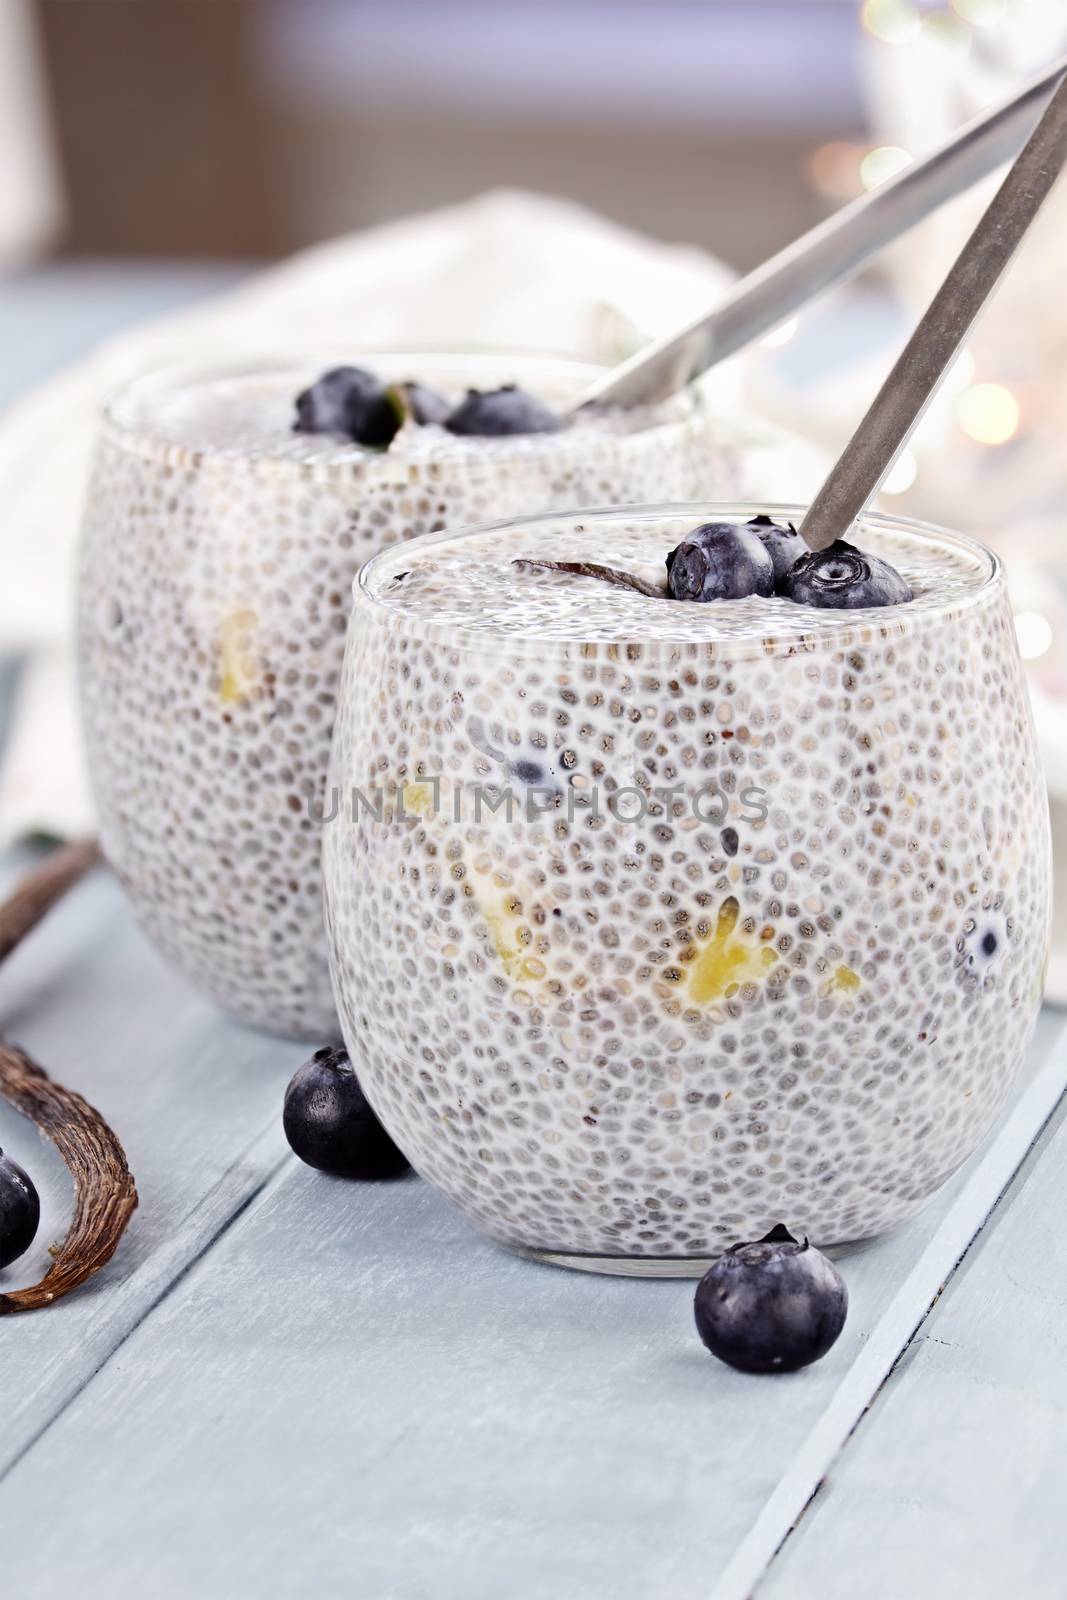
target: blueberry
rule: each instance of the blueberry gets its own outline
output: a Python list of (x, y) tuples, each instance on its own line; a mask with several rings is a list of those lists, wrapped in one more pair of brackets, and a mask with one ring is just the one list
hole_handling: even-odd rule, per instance
[(399, 1175), (408, 1168), (408, 1162), (389, 1137), (366, 1100), (346, 1051), (339, 1047), (323, 1047), (296, 1072), (286, 1091), (282, 1124), (291, 1149), (308, 1165), (336, 1176), (361, 1179), (381, 1179)]
[(437, 424), (443, 426), (452, 409), (451, 403), (447, 398), (431, 388), (414, 381), (408, 381), (398, 386), (404, 403), (413, 420), (420, 425)]
[(26, 1173), (0, 1150), (0, 1270), (6, 1268), (26, 1252), (36, 1236), (40, 1218), (40, 1202), (36, 1188)]
[(326, 371), (316, 382), (297, 396), (294, 431), (342, 434), (365, 446), (382, 448), (389, 445), (403, 422), (403, 412), (380, 379), (372, 373), (359, 367), (343, 366)]
[(446, 419), (445, 426), (451, 433), (459, 435), (496, 436), (553, 432), (563, 428), (563, 420), (539, 400), (512, 383), (491, 391), (468, 390), (466, 395)]
[(749, 520), (746, 526), (758, 536), (770, 555), (773, 563), (776, 589), (780, 584), (806, 548), (795, 527), (790, 523), (784, 525), (776, 523), (766, 514), (761, 514)]
[(970, 986), (986, 979), (1008, 952), (1011, 927), (1009, 919), (1001, 912), (994, 910), (977, 912), (968, 918), (963, 932), (957, 941), (958, 963), (966, 985)]
[(829, 1259), (805, 1240), (802, 1245), (779, 1223), (760, 1241), (733, 1245), (712, 1267), (697, 1286), (694, 1315), (700, 1337), (709, 1350), (727, 1364), (748, 1373), (778, 1373), (798, 1370), (822, 1357), (836, 1341), (845, 1322), (848, 1300), (845, 1283)]
[(757, 534), (741, 524), (709, 523), (699, 527), (670, 552), (666, 559), (669, 593), (674, 599), (706, 602), (718, 599), (734, 599), (752, 595), (769, 596), (774, 588), (774, 565), (771, 555)]
[(509, 763), (511, 774), (521, 782), (530, 785), (544, 785), (546, 773), (540, 763), (524, 758)]
[(913, 592), (905, 580), (892, 566), (878, 558), (863, 553), (847, 542), (838, 540), (823, 551), (803, 554), (782, 581), (778, 592), (795, 602), (815, 607), (851, 609), (892, 605), (908, 602), (913, 598)]

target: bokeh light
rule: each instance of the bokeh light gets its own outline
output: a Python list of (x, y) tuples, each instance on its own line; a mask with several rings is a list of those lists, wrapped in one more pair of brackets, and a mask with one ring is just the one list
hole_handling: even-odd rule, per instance
[(1004, 20), (1007, 9), (1007, 0), (951, 0), (953, 10), (966, 22), (978, 27), (994, 26)]
[(922, 23), (921, 36), (924, 43), (932, 44), (947, 52), (953, 52), (959, 55), (966, 55), (970, 50), (972, 43), (971, 31), (960, 17), (949, 12), (935, 12), (926, 16)]
[(865, 0), (861, 13), (862, 24), (874, 37), (887, 44), (906, 44), (916, 37), (922, 22), (918, 8), (908, 0)]
[(863, 191), (859, 178), (859, 166), (864, 153), (864, 147), (846, 140), (835, 140), (821, 144), (811, 153), (807, 163), (810, 180), (817, 191), (826, 198), (840, 201), (853, 198)]
[(1016, 613), (1014, 621), (1020, 653), (1024, 661), (1036, 660), (1047, 654), (1053, 643), (1054, 635), (1052, 626), (1047, 617), (1036, 611), (1028, 610)]
[(970, 350), (965, 347), (958, 354), (949, 368), (944, 379), (944, 391), (952, 395), (959, 395), (969, 387), (973, 381), (975, 372), (975, 359)]
[(903, 494), (913, 486), (918, 475), (918, 461), (913, 451), (905, 448), (901, 453), (881, 485), (881, 493), (892, 496)]
[(779, 348), (787, 344), (796, 334), (799, 320), (797, 316), (792, 316), (776, 326), (761, 339), (760, 343), (765, 348), (772, 349)]
[(1011, 439), (1018, 431), (1020, 420), (1020, 408), (1017, 399), (1009, 389), (997, 383), (986, 382), (972, 385), (962, 393), (957, 403), (957, 417), (962, 428), (971, 438), (982, 444), (999, 445)]
[(886, 145), (876, 147), (868, 152), (862, 159), (859, 169), (860, 178), (864, 188), (870, 190), (894, 176), (910, 163), (912, 158), (906, 150), (897, 146)]

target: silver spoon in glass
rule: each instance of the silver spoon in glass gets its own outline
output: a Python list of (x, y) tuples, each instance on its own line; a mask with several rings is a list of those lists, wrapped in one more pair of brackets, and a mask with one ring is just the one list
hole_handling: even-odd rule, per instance
[(947, 200), (963, 192), (1013, 156), (1033, 123), (1034, 115), (1067, 70), (1067, 58), (1041, 73), (1001, 105), (964, 126), (939, 148), (861, 198), (844, 207), (734, 285), (714, 308), (676, 333), (646, 346), (600, 379), (580, 396), (571, 412), (593, 405), (629, 407), (663, 400), (782, 321), (819, 292), (846, 278)]
[(976, 320), (993, 293), (1024, 236), (1067, 161), (1067, 80), (1064, 76), (1037, 125), (954, 264), (843, 453), (809, 507), (798, 531), (809, 547), (819, 552), (847, 534), (882, 482), (924, 412)]

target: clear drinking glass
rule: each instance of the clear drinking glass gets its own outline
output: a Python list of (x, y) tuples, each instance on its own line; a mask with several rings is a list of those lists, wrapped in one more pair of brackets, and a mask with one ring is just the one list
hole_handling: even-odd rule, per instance
[(621, 591), (588, 578), (528, 572), (522, 603), (505, 593), (515, 558), (593, 560), (652, 576), (684, 534), (705, 520), (799, 516), (789, 508), (698, 504), (548, 516), (431, 540), (376, 557), (358, 578), (335, 735), (323, 852), (332, 971), (345, 1040), (375, 1111), (418, 1170), (504, 1246), (564, 1264), (643, 1274), (696, 1272), (731, 1241), (763, 1235), (778, 1220), (828, 1246), (875, 1235), (906, 1218), (951, 1175), (989, 1129), (1015, 1076), (1040, 1003), (1049, 920), (1048, 810), (1004, 581), (997, 559), (973, 541), (898, 518), (866, 516), (855, 542), (905, 570), (917, 591), (911, 603), (878, 610), (819, 610), (780, 599), (690, 604)]
[[(160, 373), (131, 385), (105, 407), (85, 517), (80, 567), (79, 648), (84, 726), (104, 848), (149, 936), (198, 987), (241, 1018), (277, 1032), (322, 1039), (337, 1034), (321, 915), (320, 812), (353, 577), (363, 561), (385, 546), (443, 527), (524, 511), (706, 492), (716, 477), (737, 484), (732, 452), (709, 437), (703, 401), (695, 391), (619, 424), (578, 424), (556, 435), (457, 440), (438, 429), (417, 431), (382, 454), (332, 437), (291, 433), (294, 398), (319, 372), (345, 358), (335, 350), (327, 357), (214, 371)], [(598, 370), (581, 364), (527, 355), (410, 354), (353, 356), (391, 382), (414, 378), (450, 393), (514, 381), (560, 406), (578, 395)]]

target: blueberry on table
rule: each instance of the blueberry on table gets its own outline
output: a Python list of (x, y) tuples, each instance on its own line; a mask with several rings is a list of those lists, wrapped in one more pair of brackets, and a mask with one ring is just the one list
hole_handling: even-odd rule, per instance
[(775, 522), (767, 514), (759, 514), (749, 520), (746, 526), (757, 535), (770, 555), (773, 563), (776, 589), (806, 549), (796, 529), (791, 523), (781, 524)]
[(409, 1163), (385, 1131), (363, 1094), (347, 1051), (339, 1047), (323, 1047), (296, 1072), (286, 1091), (282, 1124), (291, 1149), (307, 1164), (335, 1176), (360, 1179), (381, 1179), (397, 1176), (408, 1169)]
[(9, 1266), (28, 1250), (36, 1235), (40, 1219), (40, 1202), (36, 1188), (26, 1173), (12, 1160), (0, 1151), (0, 1271)]
[(741, 524), (709, 523), (695, 529), (666, 558), (669, 594), (674, 599), (701, 602), (741, 598), (753, 595), (768, 596), (773, 592), (775, 571), (772, 557), (756, 532)]
[(738, 1370), (754, 1374), (793, 1372), (821, 1358), (834, 1344), (844, 1325), (849, 1300), (845, 1283), (829, 1259), (805, 1240), (801, 1244), (779, 1223), (762, 1240), (731, 1246), (700, 1281), (695, 1296), (695, 1320), (700, 1337), (711, 1353)]
[(564, 425), (562, 419), (542, 402), (513, 383), (494, 390), (484, 392), (471, 388), (448, 417), (444, 425), (452, 434), (464, 436), (496, 436), (558, 432)]
[(885, 561), (860, 551), (846, 541), (838, 540), (824, 550), (803, 554), (786, 575), (778, 589), (781, 594), (797, 603), (820, 608), (856, 609), (900, 604), (912, 600), (913, 592), (901, 574)]
[(361, 367), (342, 366), (327, 371), (313, 384), (297, 396), (295, 432), (342, 434), (365, 446), (383, 448), (391, 443), (403, 422), (403, 411), (377, 376)]

